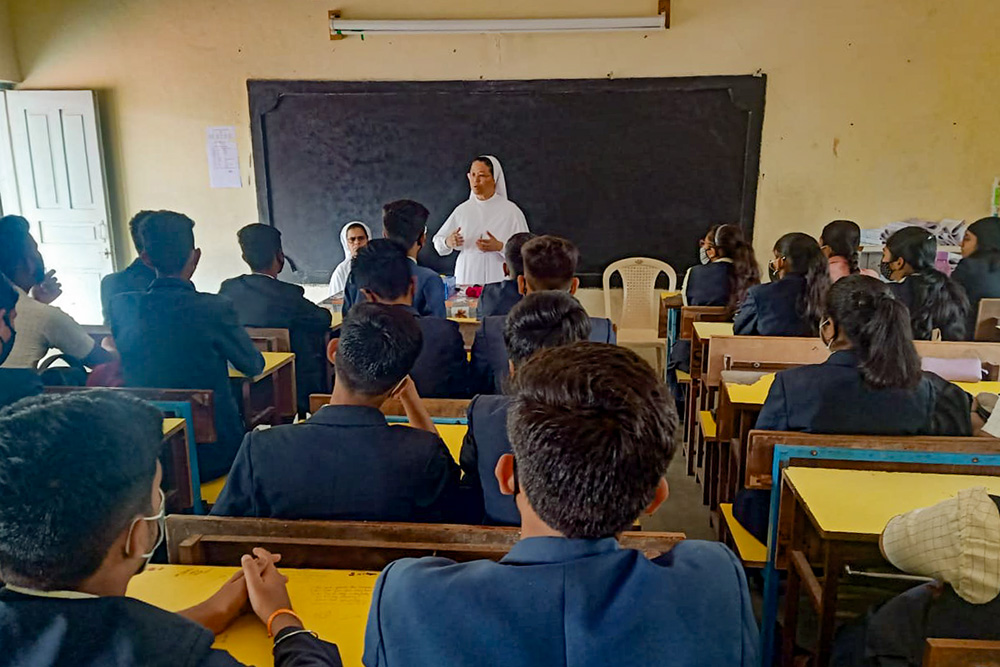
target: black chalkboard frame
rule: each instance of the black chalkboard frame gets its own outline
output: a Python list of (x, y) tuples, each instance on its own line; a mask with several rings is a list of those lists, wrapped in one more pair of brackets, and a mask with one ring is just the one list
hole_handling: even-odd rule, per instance
[[(736, 108), (748, 114), (739, 223), (748, 237), (753, 239), (766, 92), (766, 75), (759, 73), (752, 75), (609, 79), (556, 79), (457, 81), (383, 81), (247, 80), (250, 114), (253, 158), (259, 219), (263, 223), (275, 225), (272, 214), (272, 190), (268, 169), (266, 114), (278, 107), (284, 97), (292, 95), (346, 95), (397, 93), (490, 94), (546, 92), (569, 93), (595, 93), (620, 91), (671, 91), (679, 93), (690, 91), (725, 90)], [(600, 274), (586, 274), (581, 276), (583, 286), (600, 286)]]

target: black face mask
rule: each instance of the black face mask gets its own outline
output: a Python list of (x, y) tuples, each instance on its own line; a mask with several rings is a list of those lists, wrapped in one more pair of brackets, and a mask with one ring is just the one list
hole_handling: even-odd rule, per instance
[(10, 339), (6, 341), (0, 340), (0, 364), (3, 364), (13, 349), (16, 336), (16, 333), (11, 326), (9, 313), (5, 313), (3, 317), (3, 321), (5, 325), (11, 332)]
[(880, 264), (880, 272), (883, 277), (888, 280), (892, 280), (892, 276), (893, 270), (890, 265), (890, 262), (882, 261)]

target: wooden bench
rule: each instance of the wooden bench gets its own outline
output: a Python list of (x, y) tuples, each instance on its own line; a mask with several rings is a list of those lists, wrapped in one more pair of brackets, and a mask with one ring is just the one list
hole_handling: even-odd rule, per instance
[[(238, 565), (242, 556), (258, 545), (282, 555), (282, 567), (363, 570), (380, 570), (393, 561), (405, 557), (441, 556), (462, 562), (483, 559), (500, 560), (520, 537), (520, 528), (464, 525), (340, 521), (289, 521), (273, 519), (206, 517), (172, 515), (167, 518), (167, 546), (169, 563), (193, 565)], [(679, 533), (627, 532), (620, 537), (623, 546), (640, 550), (652, 557), (664, 553), (685, 536)]]
[[(421, 398), (423, 403), (431, 417), (449, 419), (466, 419), (470, 399), (437, 399)], [(405, 416), (405, 412), (401, 403), (398, 399), (389, 399), (383, 405), (381, 409), (386, 416)], [(310, 394), (310, 412), (314, 414), (321, 408), (329, 403), (331, 394)]]
[(974, 335), (974, 341), (995, 342), (1000, 341), (1000, 329), (997, 328), (1000, 323), (1000, 299), (982, 299), (979, 304)]
[[(834, 435), (753, 430), (749, 432), (744, 482), (747, 489), (768, 489), (772, 488), (773, 450), (777, 444), (794, 445), (810, 447), (880, 450), (942, 452), (974, 454), (1000, 454), (1000, 439), (987, 437)], [(876, 462), (864, 462), (864, 466), (874, 470), (879, 468)], [(951, 472), (941, 468), (939, 472)]]
[(928, 638), (926, 642), (924, 655), (922, 663), (922, 667), (1000, 667), (1000, 641), (961, 640)]
[(719, 506), (722, 522), (726, 529), (723, 533), (724, 541), (732, 547), (744, 565), (748, 567), (761, 568), (767, 563), (767, 546), (743, 527), (735, 518), (733, 514), (733, 505), (725, 502)]
[(697, 415), (699, 410), (711, 408), (712, 392), (706, 394), (702, 376), (704, 368), (704, 345), (696, 335), (694, 324), (698, 322), (724, 322), (731, 317), (728, 308), (712, 306), (682, 306), (680, 316), (679, 339), (690, 341), (690, 359), (688, 388), (685, 404), (684, 443), (689, 475), (694, 474), (703, 456), (698, 438)]
[(290, 334), (288, 329), (280, 328), (268, 328), (246, 327), (246, 331), (257, 349), (262, 352), (291, 352)]

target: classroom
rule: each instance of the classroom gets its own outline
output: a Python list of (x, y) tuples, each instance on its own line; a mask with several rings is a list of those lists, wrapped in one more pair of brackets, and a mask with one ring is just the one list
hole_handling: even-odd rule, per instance
[(0, 0), (0, 665), (575, 665), (1000, 665), (1000, 340), (1000, 119), (996, 0), (819, 3), (790, 0), (647, 0), (492, 3), (282, 0)]

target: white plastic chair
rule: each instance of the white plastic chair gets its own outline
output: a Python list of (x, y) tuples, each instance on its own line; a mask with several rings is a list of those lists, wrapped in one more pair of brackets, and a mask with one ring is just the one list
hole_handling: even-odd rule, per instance
[[(616, 325), (618, 345), (636, 348), (655, 348), (657, 357), (657, 371), (662, 377), (666, 372), (667, 339), (659, 337), (658, 328), (661, 298), (655, 284), (660, 274), (664, 273), (668, 278), (668, 289), (673, 292), (676, 288), (676, 272), (669, 264), (652, 258), (636, 257), (617, 261), (607, 267), (603, 275), (605, 314)], [(610, 281), (616, 272), (621, 275), (623, 286), (623, 300), (621, 312), (617, 317), (612, 311)]]

